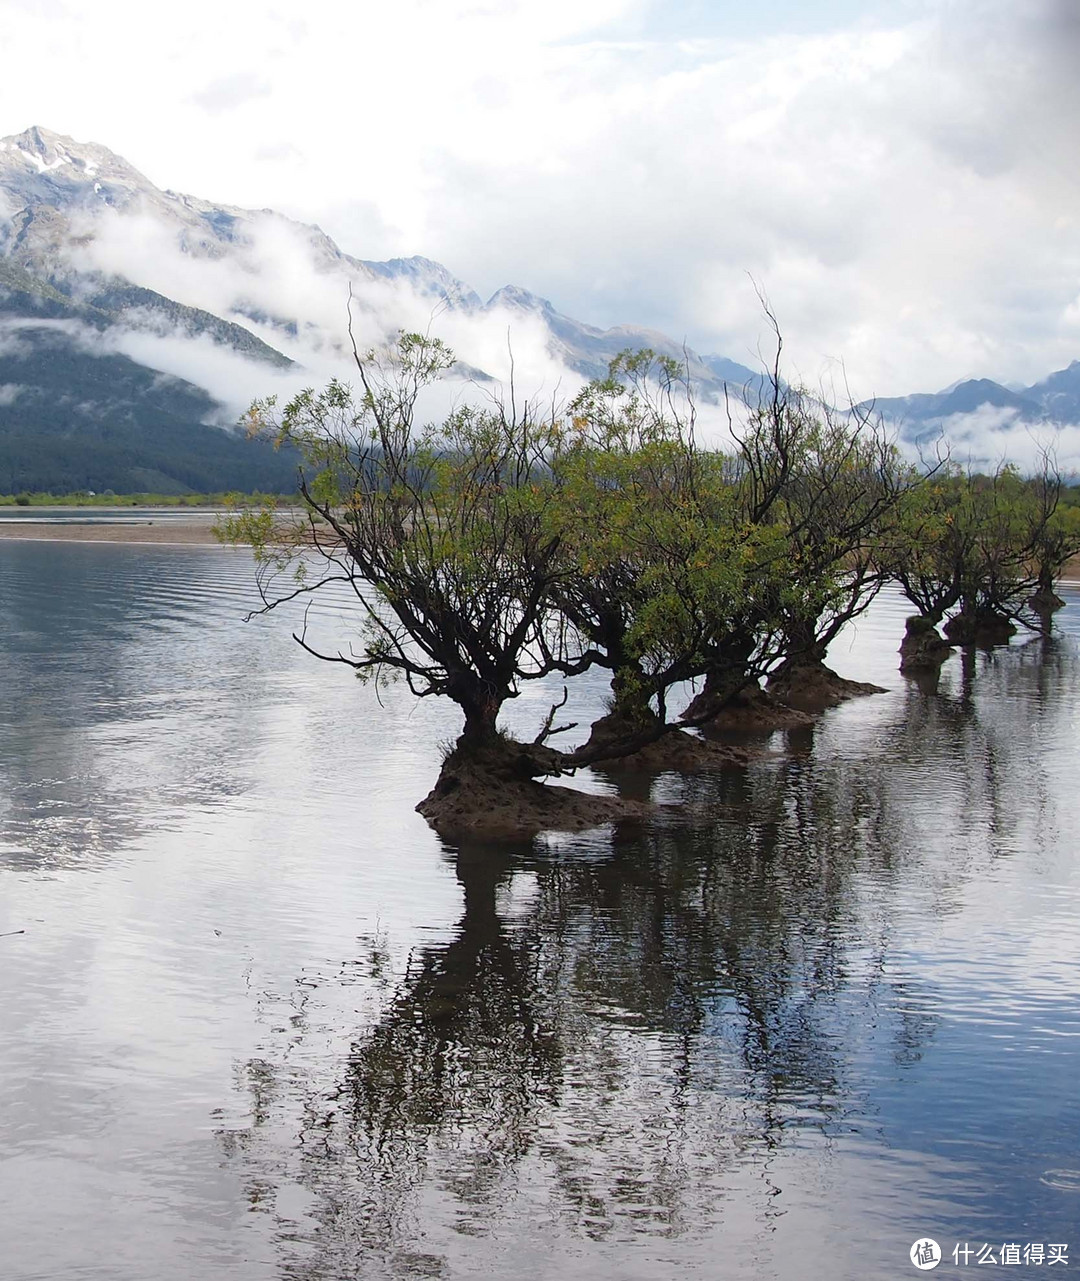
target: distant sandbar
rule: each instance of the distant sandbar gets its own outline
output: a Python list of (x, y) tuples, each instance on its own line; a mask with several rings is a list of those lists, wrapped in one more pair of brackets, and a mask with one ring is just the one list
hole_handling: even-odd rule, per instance
[(92, 519), (33, 520), (28, 518), (0, 519), (0, 539), (13, 540), (95, 542), (117, 542), (156, 545), (218, 545), (212, 530), (213, 523), (218, 513), (204, 512), (181, 517), (153, 518), (129, 518), (124, 520)]

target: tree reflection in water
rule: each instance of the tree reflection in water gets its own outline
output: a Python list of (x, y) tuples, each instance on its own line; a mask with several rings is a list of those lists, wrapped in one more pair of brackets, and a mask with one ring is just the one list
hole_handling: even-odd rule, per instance
[[(829, 1132), (845, 1116), (846, 1025), (857, 1014), (840, 1000), (853, 966), (872, 975), (877, 964), (845, 940), (848, 871), (839, 860), (823, 874), (816, 856), (776, 841), (792, 797), (779, 781), (769, 799), (777, 813), (748, 827), (735, 817), (708, 831), (658, 830), (605, 858), (539, 857), (492, 847), (450, 850), (463, 894), (464, 911), (453, 941), (415, 951), (374, 1025), (359, 1032), (335, 1079), (314, 1087), (311, 1079), (260, 1060), (246, 1074), (254, 1108), (252, 1133), (237, 1145), (250, 1165), (253, 1198), (265, 1202), (268, 1185), (285, 1175), (313, 1193), (316, 1228), (286, 1246), (296, 1269), (311, 1248), (310, 1275), (331, 1276), (360, 1256), (396, 1259), (403, 1268), (425, 1267), (411, 1243), (441, 1236), (440, 1216), (456, 1234), (481, 1234), (516, 1212), (556, 1233), (603, 1240), (628, 1234), (692, 1235), (722, 1216), (724, 1182), (732, 1168), (752, 1162), (761, 1170), (761, 1215), (771, 1214), (767, 1156), (791, 1126)], [(305, 1095), (293, 1154), (278, 1147), (290, 1090)], [(795, 823), (815, 830), (820, 818), (795, 805)], [(905, 1031), (914, 1044), (933, 1030), (930, 1025)], [(873, 979), (863, 988), (863, 1000), (873, 999)]]
[[(599, 840), (576, 836), (548, 847), (464, 846), (447, 849), (463, 895), (463, 912), (451, 939), (414, 950), (401, 974), (388, 978), (377, 941), (357, 961), (382, 1003), (337, 1057), (304, 1051), (303, 1020), (297, 1032), (301, 1066), (258, 1061), (245, 1074), (253, 1109), (250, 1131), (226, 1137), (257, 1200), (291, 1182), (312, 1197), (307, 1222), (288, 1221), (275, 1205), (288, 1275), (318, 1277), (452, 1271), (484, 1238), (502, 1241), (506, 1268), (557, 1240), (587, 1250), (644, 1236), (690, 1248), (723, 1221), (733, 1188), (752, 1200), (762, 1229), (784, 1202), (773, 1156), (786, 1145), (829, 1144), (853, 1131), (874, 1138), (874, 1080), (916, 1066), (939, 1025), (934, 990), (890, 961), (896, 910), (945, 912), (974, 866), (955, 841), (976, 823), (992, 836), (988, 857), (1007, 855), (1013, 826), (1026, 822), (1025, 841), (1039, 838), (1044, 767), (1000, 716), (1000, 699), (983, 707), (969, 659), (936, 696), (910, 685), (890, 722), (874, 726), (874, 754), (860, 752), (856, 734), (841, 752), (825, 729), (801, 737), (794, 752), (738, 773), (682, 781), (682, 816)], [(1043, 706), (1044, 669), (1024, 650), (986, 659), (978, 677), (1007, 697), (1020, 684), (1027, 708)], [(1063, 660), (1053, 679), (1075, 686), (1075, 667)], [(957, 800), (943, 819), (942, 795)]]

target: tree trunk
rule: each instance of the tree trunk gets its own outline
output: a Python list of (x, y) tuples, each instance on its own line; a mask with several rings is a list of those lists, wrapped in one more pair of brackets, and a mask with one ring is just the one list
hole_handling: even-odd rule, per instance
[(841, 677), (824, 664), (826, 647), (816, 636), (817, 619), (797, 618), (784, 630), (788, 644), (788, 655), (768, 678), (767, 691), (786, 705), (808, 713), (818, 712), (854, 697), (886, 691), (881, 687), (867, 683), (851, 681)]
[(1040, 569), (1037, 589), (1028, 603), (1039, 617), (1044, 632), (1050, 632), (1053, 613), (1064, 607), (1065, 601), (1055, 593), (1055, 577), (1053, 569), (1049, 564), (1044, 564)]
[(459, 749), (469, 754), (480, 756), (490, 752), (498, 741), (497, 718), (502, 704), (492, 699), (479, 699), (474, 702), (462, 705), (465, 716), (463, 729), (457, 744)]
[(587, 748), (607, 747), (651, 729), (659, 723), (658, 714), (651, 708), (648, 681), (638, 666), (625, 662), (615, 669), (612, 679), (612, 702), (609, 712), (593, 723)]
[(715, 716), (731, 706), (740, 702), (744, 696), (752, 698), (755, 692), (759, 692), (758, 679), (750, 675), (750, 661), (754, 650), (755, 640), (737, 632), (726, 642), (713, 667), (706, 673), (703, 687), (687, 707), (685, 714), (695, 719), (705, 715)]
[(759, 689), (758, 682), (750, 679), (746, 671), (735, 666), (730, 669), (719, 670), (713, 669), (706, 674), (702, 689), (697, 693), (686, 709), (686, 715), (695, 719), (707, 715), (711, 717), (719, 714), (729, 707), (739, 703)]
[(784, 629), (787, 656), (780, 665), (778, 671), (791, 668), (810, 667), (823, 663), (827, 647), (818, 641), (817, 630), (818, 617), (794, 618)]
[(582, 830), (623, 818), (644, 816), (649, 807), (629, 801), (544, 785), (536, 780), (560, 773), (560, 754), (544, 745), (520, 742), (497, 730), (497, 717), (504, 699), (491, 694), (490, 687), (474, 682), (459, 686), (456, 698), (465, 715), (464, 730), (445, 759), (434, 789), (416, 808), (443, 837), (475, 835), (510, 838), (529, 835), (545, 829)]

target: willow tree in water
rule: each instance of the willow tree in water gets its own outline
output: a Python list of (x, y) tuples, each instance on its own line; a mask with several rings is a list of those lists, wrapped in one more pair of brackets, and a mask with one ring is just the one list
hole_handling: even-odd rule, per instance
[[(290, 524), (272, 509), (238, 512), (224, 523), (224, 537), (254, 546), (265, 611), (337, 586), (351, 592), (366, 624), (355, 648), (327, 652), (302, 629), (295, 637), (310, 652), (376, 682), (399, 676), (416, 697), (446, 696), (463, 712), (463, 731), (446, 757), (436, 787), (418, 808), (444, 831), (476, 825), (522, 827), (595, 825), (636, 806), (536, 783), (604, 759), (621, 758), (681, 727), (663, 708), (664, 689), (694, 667), (685, 653), (693, 638), (685, 620), (706, 609), (708, 584), (718, 582), (734, 557), (697, 506), (682, 504), (692, 485), (681, 470), (686, 454), (678, 426), (607, 438), (600, 470), (584, 460), (599, 456), (580, 442), (588, 430), (583, 400), (567, 420), (527, 403), (459, 408), (435, 426), (420, 421), (422, 391), (452, 367), (452, 353), (437, 340), (407, 334), (391, 352), (358, 360), (359, 389), (334, 381), (323, 392), (304, 391), (279, 410), (273, 399), (253, 405), (249, 426), (300, 452), (302, 518)], [(648, 686), (634, 691), (635, 711), (657, 697), (660, 712), (625, 719), (618, 732), (562, 752), (554, 748), (554, 707), (531, 742), (514, 741), (499, 728), (500, 711), (529, 682), (553, 675), (571, 678), (598, 664), (616, 673), (628, 699), (634, 674)], [(609, 602), (623, 611), (622, 631), (592, 624), (581, 585), (615, 572), (615, 544), (623, 550), (623, 579), (605, 578)], [(650, 501), (673, 487), (679, 500), (651, 509)]]
[(1064, 486), (1059, 473), (1045, 465), (1031, 483), (1041, 507), (1050, 511), (1046, 519), (1039, 524), (1032, 540), (1032, 567), (1036, 582), (1036, 588), (1028, 603), (1044, 631), (1049, 631), (1053, 613), (1066, 604), (1055, 592), (1056, 582), (1067, 562), (1080, 553), (1080, 507), (1064, 501)]
[(812, 403), (804, 393), (792, 392), (794, 415), (805, 422), (794, 451), (794, 462), (778, 496), (793, 584), (792, 605), (784, 607), (785, 656), (769, 679), (769, 689), (791, 704), (813, 708), (835, 703), (854, 694), (877, 692), (879, 687), (844, 680), (824, 665), (827, 651), (842, 629), (868, 608), (889, 576), (880, 554), (880, 543), (907, 489), (922, 483), (922, 477), (903, 461), (881, 425), (860, 409), (841, 414), (826, 405)]
[(555, 508), (569, 571), (554, 589), (560, 611), (597, 651), (596, 663), (611, 672), (610, 712), (593, 726), (589, 742), (576, 755), (579, 760), (612, 752), (613, 745), (649, 747), (652, 760), (709, 756), (699, 739), (689, 740), (681, 730), (706, 718), (695, 711), (670, 716), (669, 693), (684, 682), (721, 670), (735, 651), (742, 681), (761, 675), (774, 658), (776, 603), (785, 589), (776, 529), (746, 516), (739, 486), (739, 460), (719, 451), (697, 447), (693, 403), (676, 364), (645, 351), (616, 358), (606, 379), (589, 384), (570, 406), (570, 437), (552, 461), (559, 480), (559, 504)]
[[(453, 795), (462, 789), (498, 791), (559, 770), (557, 755), (543, 745), (554, 729), (550, 717), (533, 744), (514, 743), (500, 732), (497, 718), (506, 701), (517, 696), (523, 684), (557, 672), (570, 677), (590, 665), (573, 631), (553, 606), (552, 589), (566, 571), (558, 525), (548, 517), (556, 495), (548, 462), (556, 423), (527, 404), (509, 412), (504, 405), (458, 409), (436, 427), (418, 422), (420, 393), (449, 369), (454, 357), (439, 340), (406, 334), (392, 351), (358, 360), (359, 390), (334, 381), (323, 392), (303, 391), (279, 412), (273, 399), (255, 404), (250, 413), (251, 427), (297, 449), (304, 461), (299, 479), (304, 518), (290, 525), (271, 509), (237, 513), (224, 523), (224, 537), (253, 544), (265, 610), (340, 584), (352, 592), (366, 624), (359, 648), (325, 653), (300, 632), (295, 638), (318, 657), (351, 667), (362, 679), (402, 678), (416, 697), (445, 696), (463, 713), (463, 730), (427, 803), (430, 816), (484, 802)], [(534, 805), (553, 800), (532, 795)]]
[[(773, 322), (778, 352), (756, 400), (740, 422), (730, 424), (734, 444), (729, 501), (743, 529), (754, 529), (760, 554), (748, 560), (740, 607), (728, 622), (691, 713), (744, 717), (758, 724), (791, 720), (793, 707), (816, 710), (856, 694), (874, 692), (879, 688), (843, 680), (824, 665), (828, 647), (844, 627), (870, 605), (886, 578), (878, 545), (906, 488), (917, 481), (877, 422), (863, 412), (840, 413), (782, 379), (780, 369), (781, 337)], [(768, 696), (759, 689), (759, 677), (768, 670)]]
[[(299, 451), (302, 517), (291, 523), (271, 509), (236, 513), (225, 524), (224, 535), (254, 546), (265, 610), (336, 587), (353, 593), (365, 625), (353, 648), (327, 651), (302, 628), (296, 637), (310, 652), (372, 681), (400, 677), (417, 698), (449, 697), (462, 712), (462, 732), (444, 760), (438, 783), (419, 808), (440, 830), (593, 826), (636, 806), (536, 782), (659, 745), (704, 752), (701, 743), (678, 735), (714, 715), (714, 705), (671, 710), (672, 690), (699, 676), (737, 689), (803, 648), (790, 620), (836, 623), (837, 564), (852, 551), (852, 529), (866, 530), (878, 507), (867, 472), (850, 465), (858, 451), (815, 449), (807, 418), (779, 398), (731, 453), (698, 448), (691, 402), (672, 395), (675, 368), (647, 353), (617, 359), (608, 378), (587, 387), (563, 413), (537, 412), (531, 403), (459, 408), (435, 426), (418, 416), (422, 392), (448, 371), (454, 358), (438, 340), (407, 334), (393, 351), (357, 360), (359, 388), (334, 381), (322, 391), (304, 391), (279, 410), (273, 399), (253, 406), (250, 426)], [(594, 666), (610, 673), (613, 707), (582, 745), (557, 750), (554, 707), (530, 743), (511, 739), (499, 727), (500, 712), (532, 680), (578, 676)], [(818, 476), (835, 502), (841, 473), (851, 498), (827, 519), (848, 521), (811, 556), (809, 532), (828, 522), (811, 485)], [(814, 472), (804, 460), (828, 460), (828, 472)]]

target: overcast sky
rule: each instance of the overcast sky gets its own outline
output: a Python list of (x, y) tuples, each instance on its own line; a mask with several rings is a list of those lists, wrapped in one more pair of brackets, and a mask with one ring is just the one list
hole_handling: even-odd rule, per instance
[(4, 72), (0, 87), (0, 136), (37, 124), (113, 148), (161, 186), (320, 223), (347, 252), (370, 259), (418, 253), (438, 259), (485, 295), (511, 281), (551, 299), (559, 309), (593, 324), (640, 323), (751, 364), (762, 329), (751, 278), (764, 287), (782, 324), (796, 372), (813, 381), (842, 363), (857, 397), (933, 390), (967, 375), (1030, 383), (1080, 356), (1080, 166), (1076, 165), (1080, 56), (1079, 0), (711, 0), (409, 0), (269, 6), (244, 0), (188, 0), (167, 12), (133, 0), (0, 0)]

